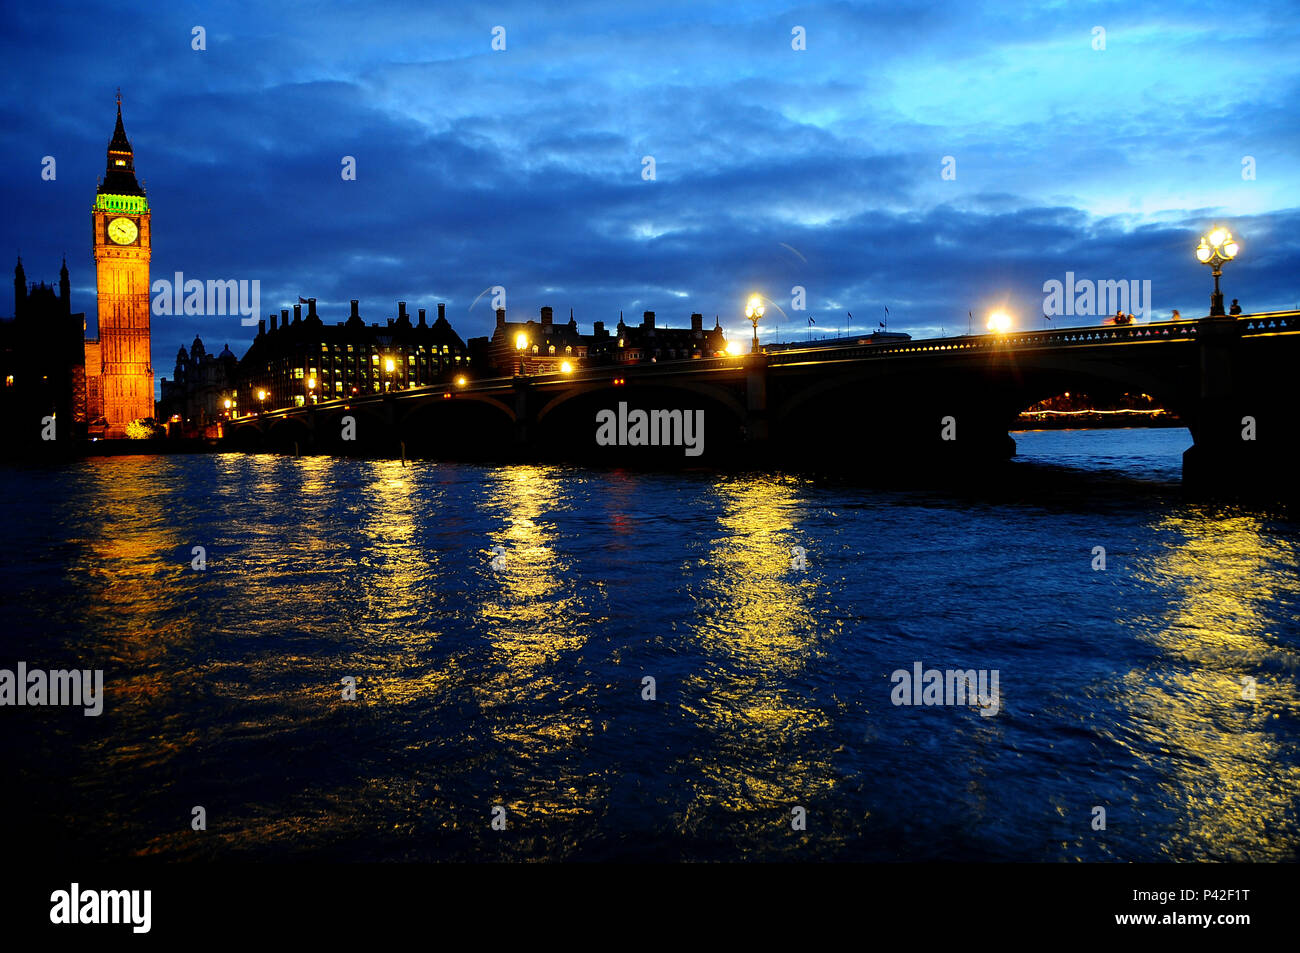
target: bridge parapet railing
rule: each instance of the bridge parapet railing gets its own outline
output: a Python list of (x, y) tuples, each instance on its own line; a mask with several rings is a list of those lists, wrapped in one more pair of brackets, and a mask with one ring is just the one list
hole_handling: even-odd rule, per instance
[[(801, 363), (816, 355), (829, 359), (880, 358), (952, 351), (997, 350), (1011, 348), (1054, 347), (1152, 341), (1195, 340), (1200, 334), (1198, 318), (1173, 322), (1160, 322), (1119, 326), (1112, 325), (1041, 331), (1030, 331), (999, 335), (970, 335), (952, 338), (924, 339), (892, 344), (876, 344), (835, 348), (812, 348), (773, 352), (769, 356), (769, 364)], [(1300, 311), (1280, 311), (1238, 316), (1237, 325), (1241, 335), (1269, 334), (1300, 331)]]
[(1011, 348), (1052, 347), (1105, 344), (1132, 341), (1183, 340), (1196, 338), (1199, 332), (1195, 321), (1181, 321), (1125, 326), (1111, 326), (968, 336), (953, 338), (925, 339), (893, 344), (882, 344), (830, 349), (826, 348), (778, 352), (769, 356), (772, 364), (799, 363), (819, 352), (824, 358), (843, 359), (880, 358), (945, 352), (1003, 350)]
[(1241, 335), (1271, 334), (1289, 331), (1300, 331), (1300, 312), (1292, 311), (1266, 312), (1239, 317), (1237, 322)]
[[(809, 362), (883, 358), (951, 352), (991, 351), (1028, 348), (1091, 346), (1131, 342), (1195, 340), (1201, 335), (1200, 318), (1180, 321), (1120, 326), (1113, 325), (1020, 332), (1002, 335), (986, 334), (882, 344), (769, 351), (765, 356), (769, 367)], [(629, 365), (600, 365), (580, 368), (575, 374), (530, 375), (527, 380), (533, 384), (588, 383), (630, 373), (642, 378), (692, 371), (743, 368), (745, 355)], [(514, 386), (516, 377), (504, 377), (473, 379), (463, 386), (444, 382), (387, 394), (367, 394), (321, 402), (321, 408), (376, 402), (393, 396), (401, 399), (467, 392), (490, 392)], [(1242, 336), (1300, 333), (1300, 311), (1276, 311), (1237, 316), (1236, 327)], [(244, 413), (233, 419), (282, 418), (304, 413), (309, 407), (287, 407)]]

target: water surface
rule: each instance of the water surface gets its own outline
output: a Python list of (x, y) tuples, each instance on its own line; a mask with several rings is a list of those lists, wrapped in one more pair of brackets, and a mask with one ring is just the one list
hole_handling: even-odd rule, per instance
[[(5, 546), (0, 557), (0, 665), (104, 668), (107, 708), (97, 719), (73, 709), (1, 708), (6, 842), (92, 858), (405, 859), (1294, 860), (1300, 840), (1297, 699), (1300, 537), (1293, 523), (1265, 513), (1185, 503), (1178, 484), (1183, 429), (1021, 433), (1009, 488), (889, 489), (801, 475), (658, 473), (244, 455), (102, 458), (54, 468), (0, 468)], [(919, 661), (927, 667), (999, 670), (1000, 710), (991, 718), (968, 706), (896, 707), (889, 674)], [(190, 830), (193, 806), (206, 808), (208, 830)], [(791, 570), (791, 547), (806, 550), (807, 571)], [(207, 570), (191, 569), (193, 546), (206, 548)], [(794, 807), (806, 810), (807, 832), (791, 830)], [(344, 676), (356, 678), (357, 700), (342, 700)], [(506, 831), (490, 827), (495, 805), (505, 808)], [(1105, 547), (1106, 570), (1093, 570), (1095, 546)], [(1092, 829), (1097, 806), (1106, 808), (1106, 830)]]

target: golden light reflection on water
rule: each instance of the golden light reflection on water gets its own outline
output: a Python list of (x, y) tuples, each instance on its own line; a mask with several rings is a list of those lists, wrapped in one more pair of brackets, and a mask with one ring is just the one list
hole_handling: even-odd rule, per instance
[[(93, 734), (77, 757), (77, 762), (110, 773), (127, 774), (164, 765), (196, 737), (196, 732), (171, 715), (170, 700), (185, 690), (169, 660), (192, 652), (198, 628), (194, 608), (180, 594), (199, 584), (189, 566), (192, 539), (184, 538), (175, 522), (174, 501), (150, 480), (159, 463), (151, 458), (90, 458), (78, 498), (81, 553), (72, 568), (80, 587), (94, 596), (77, 602), (77, 617), (69, 634), (83, 667), (104, 669), (104, 706), (115, 724), (134, 725), (133, 741), (125, 744), (117, 731)], [(158, 711), (168, 711), (169, 717), (159, 718)]]
[[(1265, 620), (1275, 615), (1281, 587), (1293, 587), (1297, 552), (1278, 552), (1279, 534), (1266, 534), (1255, 516), (1207, 517), (1191, 514), (1166, 517), (1157, 529), (1177, 534), (1180, 540), (1163, 551), (1144, 580), (1167, 592), (1168, 611), (1145, 626), (1143, 636), (1166, 656), (1159, 668), (1130, 671), (1123, 681), (1127, 705), (1146, 736), (1135, 742), (1121, 740), (1164, 781), (1162, 788), (1167, 808), (1183, 819), (1184, 829), (1163, 846), (1171, 857), (1228, 860), (1275, 860), (1294, 855), (1295, 846), (1278, 840), (1275, 831), (1291, 829), (1300, 788), (1300, 767), (1279, 741), (1277, 722), (1300, 714), (1294, 671), (1294, 650), (1278, 642), (1281, 632), (1271, 630)], [(1242, 676), (1256, 679), (1255, 700), (1244, 699)]]
[(140, 491), (140, 474), (154, 463), (143, 459), (100, 459), (87, 462), (92, 471), (78, 502), (85, 512), (83, 552), (77, 571), (82, 575), (82, 583), (96, 595), (84, 602), (86, 645), (120, 663), (124, 674), (106, 690), (129, 696), (136, 693), (155, 694), (164, 690), (160, 684), (150, 684), (156, 665), (172, 648), (181, 649), (192, 633), (192, 619), (177, 615), (174, 586), (183, 583), (188, 565), (177, 556), (193, 541), (183, 538), (175, 526), (165, 498)]
[[(564, 580), (572, 568), (554, 552), (555, 524), (543, 518), (543, 513), (560, 495), (561, 487), (553, 472), (536, 467), (514, 467), (494, 472), (487, 506), (503, 523), (491, 542), (503, 548), (504, 568), (487, 570), (493, 574), (497, 596), (488, 598), (480, 608), (481, 617), (490, 627), (494, 649), (494, 660), (504, 667), (510, 680), (517, 681), (542, 675), (541, 669), (582, 645), (583, 638), (572, 631), (575, 616), (566, 611), (579, 609), (563, 598)], [(483, 553), (486, 568), (492, 554), (489, 549)]]
[(791, 547), (800, 543), (791, 521), (801, 499), (795, 482), (774, 478), (722, 478), (713, 489), (722, 506), (717, 531), (701, 567), (710, 573), (697, 627), (704, 653), (717, 663), (689, 679), (682, 693), (686, 706), (706, 737), (714, 739), (719, 750), (699, 754), (691, 768), (707, 780), (700, 798), (687, 812), (699, 819), (712, 806), (746, 814), (741, 823), (782, 823), (779, 812), (828, 793), (835, 784), (829, 751), (816, 735), (829, 724), (827, 717), (796, 689), (806, 668), (816, 663), (824, 633), (814, 608), (815, 587), (806, 574), (791, 569)]
[(309, 502), (329, 491), (331, 478), (339, 469), (339, 463), (332, 458), (321, 456), (308, 456), (295, 459), (295, 465), (301, 477), (301, 483), (297, 491)]
[(423, 484), (416, 490), (417, 472), (399, 461), (374, 460), (349, 465), (359, 467), (362, 484), (355, 496), (364, 502), (357, 526), (361, 542), (361, 571), (351, 574), (361, 605), (383, 607), (381, 612), (364, 612), (361, 617), (361, 644), (371, 663), (365, 688), (385, 704), (401, 706), (434, 697), (448, 681), (452, 673), (429, 665), (430, 647), (441, 633), (426, 628), (426, 602), (436, 597), (429, 591), (436, 588), (440, 554), (426, 549), (415, 528), (438, 511), (443, 502), (438, 488)]
[[(504, 804), (510, 812), (535, 818), (571, 817), (593, 813), (602, 798), (604, 784), (596, 774), (579, 772), (593, 728), (586, 701), (576, 697), (560, 697), (561, 687), (552, 673), (585, 644), (590, 626), (588, 611), (575, 590), (571, 562), (556, 552), (556, 525), (544, 514), (567, 504), (562, 471), (550, 467), (516, 466), (491, 471), (483, 506), (499, 526), (482, 550), (483, 571), (489, 578), (475, 612), (491, 644), (489, 664), (475, 686), (483, 710), (503, 713), (494, 719), (493, 740), (506, 746), (525, 766), (558, 755), (566, 776), (531, 785), (526, 794)], [(505, 564), (496, 570), (490, 567), (494, 555), (502, 555)], [(596, 685), (574, 690), (575, 694), (595, 695)], [(564, 670), (563, 681), (571, 684), (573, 672)], [(499, 545), (504, 555), (491, 551)]]

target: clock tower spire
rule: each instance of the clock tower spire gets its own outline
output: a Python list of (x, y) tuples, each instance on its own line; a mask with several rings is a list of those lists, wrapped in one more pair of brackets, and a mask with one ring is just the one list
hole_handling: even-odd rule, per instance
[[(93, 242), (97, 281), (98, 305), (100, 391), (108, 437), (123, 437), (131, 420), (154, 417), (154, 383), (150, 357), (149, 271), (151, 256), (150, 208), (145, 192), (136, 179), (133, 151), (124, 129), (119, 90), (115, 128), (107, 150), (107, 168), (92, 210)], [(88, 366), (88, 376), (96, 372)]]

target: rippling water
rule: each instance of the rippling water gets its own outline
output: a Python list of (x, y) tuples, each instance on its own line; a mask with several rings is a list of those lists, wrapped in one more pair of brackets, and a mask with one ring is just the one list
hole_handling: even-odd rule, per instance
[[(1296, 860), (1299, 838), (1297, 525), (1264, 513), (1187, 504), (1177, 485), (1184, 430), (1025, 433), (1005, 489), (898, 490), (798, 476), (655, 473), (235, 455), (95, 459), (57, 468), (0, 468), (6, 543), (1, 557), (0, 666), (103, 667), (107, 701), (99, 719), (73, 709), (1, 708), (6, 841), (96, 858), (593, 859)], [(1001, 711), (892, 705), (890, 672), (925, 667), (999, 670)], [(790, 569), (791, 546), (807, 549), (807, 571)], [(206, 808), (208, 830), (190, 830), (192, 806)], [(206, 547), (207, 571), (190, 569), (192, 547)], [(342, 677), (357, 678), (357, 701), (342, 700)], [(1106, 547), (1107, 570), (1092, 571), (1093, 547)], [(792, 830), (792, 808), (806, 809), (807, 832)], [(491, 829), (494, 805), (505, 807), (506, 830)], [(1094, 806), (1106, 808), (1106, 830), (1093, 830)], [(643, 700), (643, 677), (655, 678), (657, 698)]]

